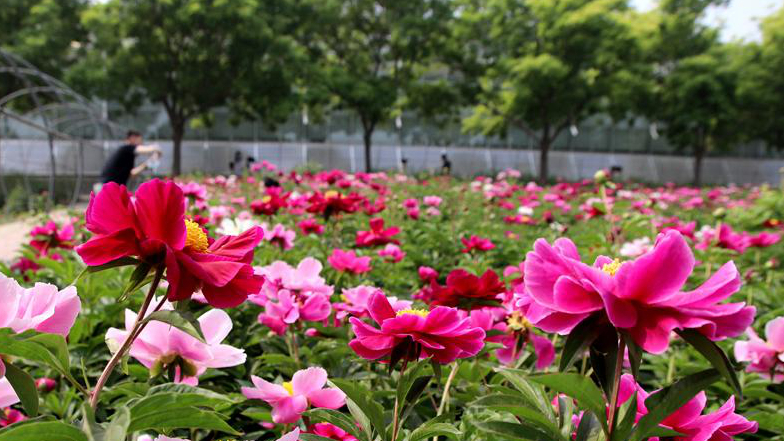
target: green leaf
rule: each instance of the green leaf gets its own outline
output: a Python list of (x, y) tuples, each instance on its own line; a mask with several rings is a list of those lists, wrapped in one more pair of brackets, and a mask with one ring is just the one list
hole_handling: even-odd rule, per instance
[(601, 424), (595, 415), (591, 412), (584, 412), (576, 431), (575, 441), (587, 441), (595, 439), (601, 434)]
[(635, 342), (629, 333), (625, 331), (621, 331), (622, 338), (625, 340), (626, 346), (628, 349), (629, 360), (630, 362), (632, 374), (636, 381), (639, 376), (639, 368), (642, 360), (642, 356), (643, 352), (641, 347)]
[(540, 386), (532, 384), (526, 377), (527, 373), (519, 369), (503, 368), (499, 368), (495, 370), (512, 384), (521, 394), (521, 396), (529, 406), (536, 409), (550, 421), (554, 425), (558, 424), (554, 409), (549, 400), (542, 390)]
[(299, 439), (303, 441), (335, 441), (331, 438), (328, 438), (313, 434), (302, 433), (299, 435)]
[(442, 435), (454, 439), (459, 439), (461, 432), (451, 424), (428, 421), (410, 433), (407, 441), (418, 441), (432, 437)]
[(534, 427), (529, 426), (522, 423), (515, 423), (499, 421), (491, 421), (489, 422), (474, 422), (474, 425), (483, 432), (501, 436), (512, 439), (527, 441), (559, 441), (559, 438), (554, 438)]
[(121, 301), (140, 287), (152, 281), (150, 273), (152, 266), (146, 263), (140, 263), (134, 270), (120, 297)]
[(314, 423), (321, 422), (326, 422), (335, 425), (358, 439), (368, 440), (367, 431), (359, 431), (354, 421), (346, 415), (336, 410), (318, 408), (320, 409), (313, 409), (305, 412), (305, 415), (309, 416)]
[(701, 391), (705, 389), (720, 378), (721, 374), (715, 369), (709, 369), (688, 376), (665, 388), (653, 394), (646, 399), (645, 403), (648, 413), (641, 418), (632, 434), (634, 440), (641, 441), (651, 436), (650, 431), (656, 427), (667, 417), (684, 405)]
[(695, 329), (675, 330), (684, 340), (702, 354), (723, 377), (728, 380), (738, 397), (742, 399), (742, 391), (741, 386), (734, 369), (725, 352), (712, 341)]
[(78, 274), (75, 280), (70, 285), (74, 285), (80, 281), (83, 277), (85, 275), (89, 273), (97, 273), (106, 270), (119, 267), (125, 266), (136, 265), (140, 263), (140, 261), (134, 258), (126, 256), (104, 264), (96, 266), (88, 266)]
[(399, 403), (404, 403), (412, 386), (417, 379), (425, 375), (423, 371), (430, 360), (426, 359), (417, 362), (412, 365), (409, 364), (409, 368), (402, 374), (397, 387), (396, 395)]
[[(573, 373), (554, 373), (532, 376), (531, 375), (530, 380), (548, 387), (553, 390), (567, 395), (577, 400), (580, 405), (597, 415), (605, 415), (606, 407), (604, 399), (601, 390), (587, 377)], [(606, 421), (600, 420), (602, 426), (606, 428)]]
[[(200, 408), (195, 406), (214, 408), (218, 403), (225, 402), (225, 397), (219, 399), (200, 392), (193, 392), (193, 390), (201, 391), (197, 388), (193, 388), (188, 392), (179, 393), (173, 392), (159, 393), (145, 397), (135, 402), (130, 409), (131, 420), (128, 428), (129, 432), (154, 429), (159, 430), (165, 430), (181, 428), (197, 428), (215, 430), (235, 435), (239, 434), (226, 423), (221, 415), (213, 411)], [(149, 392), (154, 393), (156, 388), (152, 388)], [(170, 388), (174, 386), (164, 385)], [(185, 385), (175, 385), (182, 386), (190, 387)]]
[(560, 357), (559, 370), (562, 372), (568, 370), (574, 363), (606, 328), (601, 324), (607, 320), (600, 314), (595, 314), (583, 320), (571, 331), (567, 337)]
[(190, 312), (173, 310), (162, 310), (160, 311), (156, 311), (145, 318), (142, 323), (153, 321), (159, 321), (170, 325), (192, 336), (202, 342), (206, 342), (199, 323)]
[(71, 425), (62, 422), (50, 421), (44, 422), (34, 422), (26, 424), (14, 424), (4, 429), (0, 430), (0, 441), (89, 441), (87, 437), (82, 431)]
[(31, 417), (36, 417), (38, 414), (39, 402), (37, 390), (34, 379), (28, 373), (10, 363), (5, 363), (6, 372), (5, 376), (19, 398), (26, 413)]
[(631, 397), (620, 409), (618, 414), (619, 422), (612, 434), (612, 441), (623, 441), (628, 440), (628, 437), (631, 432), (636, 419), (637, 407), (637, 391)]
[(372, 399), (372, 395), (369, 390), (355, 382), (335, 378), (330, 381), (347, 395), (347, 399), (354, 401), (358, 406), (367, 416), (375, 431), (381, 436), (384, 441), (387, 441), (386, 426), (383, 414), (383, 410), (380, 404)]
[[(508, 412), (514, 415), (520, 419), (538, 427), (543, 431), (550, 433), (554, 437), (564, 437), (557, 424), (540, 411), (537, 407), (529, 405), (520, 395), (514, 395), (499, 393), (482, 397), (470, 403), (471, 406), (480, 407), (501, 412)], [(571, 420), (567, 423), (571, 426)]]
[(105, 430), (104, 441), (125, 441), (130, 423), (130, 411), (126, 406), (122, 406), (115, 412)]

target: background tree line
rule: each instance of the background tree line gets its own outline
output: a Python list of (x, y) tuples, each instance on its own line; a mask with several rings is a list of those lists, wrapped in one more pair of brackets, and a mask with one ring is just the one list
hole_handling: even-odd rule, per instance
[[(466, 132), (503, 135), (513, 126), (535, 138), (540, 152), (540, 181), (548, 177), (548, 151), (559, 134), (595, 114), (605, 114), (620, 122), (640, 115), (659, 125), (670, 142), (695, 156), (694, 180), (698, 185), (703, 156), (748, 140), (764, 140), (771, 149), (784, 146), (784, 8), (762, 21), (762, 42), (720, 42), (717, 29), (704, 25), (705, 9), (727, 0), (661, 0), (656, 9), (643, 13), (630, 7), (627, 0), (215, 0), (5, 0), (0, 12), (0, 44), (89, 96), (120, 102), (129, 113), (148, 101), (165, 107), (172, 128), (174, 149), (174, 174), (179, 173), (182, 139), (186, 126), (196, 119), (209, 125), (213, 108), (226, 106), (237, 119), (260, 118), (274, 126), (294, 112), (305, 107), (315, 119), (336, 108), (355, 112), (362, 124), (366, 166), (370, 170), (373, 132), (378, 125), (409, 109), (435, 122), (461, 119)], [(0, 95), (15, 85), (0, 83)]]

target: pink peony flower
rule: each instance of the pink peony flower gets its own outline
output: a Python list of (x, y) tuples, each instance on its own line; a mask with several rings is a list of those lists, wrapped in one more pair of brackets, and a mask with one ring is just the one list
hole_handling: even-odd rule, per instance
[(421, 280), (425, 282), (430, 282), (431, 280), (435, 280), (439, 277), (439, 273), (434, 269), (430, 267), (426, 266), (420, 266), (418, 269), (418, 274)]
[(370, 231), (358, 231), (356, 234), (356, 247), (369, 247), (388, 244), (390, 243), (399, 244), (400, 242), (393, 237), (400, 232), (400, 227), (391, 227), (384, 230), (384, 222), (383, 218), (373, 218), (369, 220)]
[(30, 232), (33, 239), (30, 242), (30, 246), (37, 250), (40, 256), (47, 256), (52, 249), (60, 248), (67, 249), (72, 249), (75, 245), (73, 241), (75, 234), (73, 222), (65, 225), (60, 230), (55, 222), (50, 220), (44, 225), (34, 227)]
[(13, 388), (10, 384), (7, 378), (3, 377), (4, 378), (0, 378), (0, 412), (2, 412), (2, 409), (17, 403), (19, 402), (19, 398)]
[(346, 271), (356, 274), (360, 274), (368, 272), (372, 269), (370, 265), (371, 258), (367, 256), (363, 257), (358, 257), (354, 251), (346, 251), (339, 249), (334, 249), (332, 254), (329, 256), (328, 261), (333, 268), (338, 271)]
[(739, 341), (735, 343), (734, 349), (735, 357), (738, 361), (751, 363), (747, 366), (747, 372), (756, 372), (777, 382), (784, 381), (784, 317), (778, 317), (766, 323), (765, 330), (766, 341), (761, 339), (751, 327), (747, 329), (748, 341)]
[(264, 277), (265, 281), (260, 292), (250, 297), (251, 301), (264, 307), (265, 311), (259, 315), (259, 322), (267, 326), (279, 335), (283, 335), (290, 325), (301, 319), (309, 321), (322, 321), (329, 317), (331, 310), (329, 298), (333, 291), (332, 286), (328, 285), (320, 275), (322, 264), (316, 259), (309, 257), (302, 260), (295, 269), (283, 261), (277, 261), (268, 266), (256, 268), (257, 272)]
[[(170, 367), (174, 367), (176, 374), (175, 382), (197, 385), (199, 376), (209, 368), (219, 368), (235, 366), (245, 362), (246, 356), (243, 350), (222, 343), (234, 325), (227, 313), (218, 309), (211, 309), (198, 319), (206, 343), (166, 323), (155, 321), (151, 321), (133, 342), (129, 355), (151, 370), (153, 375)], [(120, 347), (128, 337), (138, 314), (126, 308), (125, 313), (125, 330), (110, 328), (105, 336), (110, 348)], [(173, 310), (173, 306), (168, 302), (163, 304), (162, 310)]]
[(767, 247), (779, 242), (781, 235), (778, 233), (774, 233), (762, 232), (760, 233), (749, 237), (749, 246), (762, 248)]
[(67, 336), (81, 309), (81, 303), (75, 287), (71, 286), (61, 291), (51, 284), (37, 283), (31, 288), (24, 289), (13, 279), (0, 274), (0, 306), (0, 328), (10, 328), (17, 333), (32, 329), (39, 332), (50, 333)]
[(281, 249), (286, 250), (293, 248), (294, 242), (296, 235), (295, 231), (288, 229), (280, 223), (271, 228), (264, 222), (261, 226), (264, 232), (263, 239), (273, 245), (278, 245)]
[(648, 252), (652, 249), (651, 239), (647, 237), (642, 237), (629, 242), (624, 243), (619, 251), (619, 255), (630, 258), (635, 258), (640, 256)]
[(270, 383), (256, 376), (251, 377), (254, 387), (242, 387), (242, 394), (249, 399), (261, 399), (272, 406), (272, 417), (274, 422), (278, 424), (288, 424), (297, 422), (300, 418), (302, 413), (311, 406), (332, 409), (337, 409), (345, 405), (345, 394), (337, 388), (324, 388), (327, 380), (327, 371), (317, 366), (298, 371), (294, 374), (291, 382), (286, 382), (281, 385)]
[(12, 424), (23, 421), (27, 419), (27, 417), (19, 411), (11, 408), (5, 409), (0, 408), (0, 427), (6, 427)]
[(406, 253), (401, 250), (399, 246), (389, 243), (382, 249), (378, 251), (378, 255), (383, 258), (387, 258), (393, 262), (399, 262), (405, 257)]
[(438, 196), (432, 195), (428, 196), (423, 197), (423, 200), (424, 204), (430, 207), (439, 207), (442, 202), (442, 198)]
[(376, 323), (380, 325), (380, 329), (368, 325), (355, 317), (349, 318), (356, 338), (349, 343), (350, 347), (360, 356), (368, 360), (389, 359), (393, 353), (400, 354), (403, 359), (410, 361), (430, 356), (438, 363), (447, 364), (459, 358), (467, 358), (475, 355), (483, 348), (485, 333), (481, 328), (472, 326), (468, 318), (461, 318), (458, 309), (446, 307), (437, 307), (430, 311), (414, 309), (395, 311), (386, 297), (380, 292), (372, 295), (368, 305), (370, 315)]
[(692, 253), (681, 234), (673, 230), (659, 235), (652, 251), (632, 261), (622, 262), (601, 255), (592, 266), (582, 263), (575, 244), (567, 239), (557, 239), (552, 246), (542, 239), (537, 240), (532, 251), (527, 254), (525, 266), (525, 295), (530, 297), (531, 303), (525, 315), (538, 327), (549, 332), (567, 332), (591, 314), (602, 310), (616, 328), (628, 330), (637, 344), (650, 353), (662, 353), (668, 349), (670, 334), (674, 329), (696, 329), (714, 341), (738, 335), (749, 326), (756, 310), (741, 303), (718, 304), (740, 288), (740, 278), (737, 270), (732, 262), (726, 263), (704, 284), (692, 291), (682, 291), (695, 263)]
[(508, 316), (505, 321), (497, 321), (492, 313), (485, 308), (471, 311), (469, 317), (473, 325), (483, 329), (487, 333), (491, 331), (498, 331), (504, 334), (486, 337), (485, 341), (503, 344), (503, 348), (496, 350), (495, 355), (501, 363), (509, 365), (516, 361), (521, 356), (526, 345), (530, 342), (537, 358), (535, 365), (537, 369), (544, 369), (552, 364), (555, 358), (555, 349), (551, 341), (544, 337), (537, 335), (533, 332), (533, 327), (517, 310)]

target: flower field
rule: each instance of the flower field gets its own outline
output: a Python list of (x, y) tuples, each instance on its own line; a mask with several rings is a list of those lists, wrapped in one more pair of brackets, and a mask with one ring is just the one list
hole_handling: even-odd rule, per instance
[(108, 183), (70, 223), (44, 222), (30, 232), (29, 246), (0, 273), (0, 441), (249, 440), (321, 441), (518, 440), (784, 440), (784, 311), (781, 261), (784, 197), (779, 190), (760, 187), (695, 188), (614, 183), (604, 171), (590, 181), (542, 186), (524, 181), (512, 170), (468, 181), (439, 176), (416, 178), (386, 173), (282, 172), (266, 161), (249, 175), (147, 181), (130, 194), (126, 188)]

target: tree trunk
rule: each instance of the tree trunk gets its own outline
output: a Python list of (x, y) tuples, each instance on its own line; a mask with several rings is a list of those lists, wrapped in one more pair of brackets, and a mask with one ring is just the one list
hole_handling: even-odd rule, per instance
[(541, 138), (539, 143), (540, 155), (539, 181), (540, 185), (546, 185), (548, 180), (548, 159), (549, 149), (551, 144), (551, 140), (547, 136)]
[(181, 159), (182, 141), (184, 134), (184, 121), (176, 121), (172, 120), (173, 137), (172, 142), (173, 140), (172, 176), (177, 176), (181, 174)]
[(701, 186), (702, 182), (702, 164), (705, 153), (705, 148), (702, 146), (695, 147), (694, 156), (693, 185), (697, 187)]
[(364, 151), (365, 157), (365, 172), (369, 173), (372, 171), (371, 152), (372, 142), (373, 126), (368, 127), (366, 126), (363, 130)]

